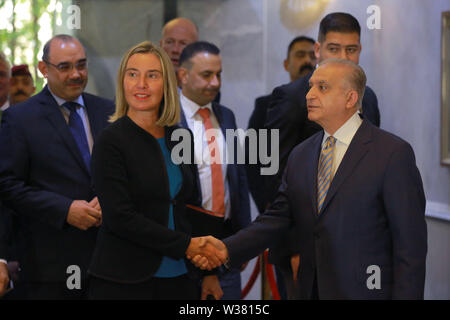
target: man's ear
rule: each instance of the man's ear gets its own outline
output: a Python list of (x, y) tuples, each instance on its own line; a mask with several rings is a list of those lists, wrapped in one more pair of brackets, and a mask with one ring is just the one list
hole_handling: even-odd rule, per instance
[(354, 108), (358, 102), (359, 96), (356, 90), (352, 89), (347, 93), (347, 101), (346, 108), (349, 109)]
[(48, 71), (48, 67), (46, 63), (43, 61), (39, 61), (38, 66), (38, 68), (41, 73), (44, 77), (45, 78), (47, 78)]
[(286, 58), (283, 62), (283, 64), (285, 71), (289, 72), (288, 68), (289, 60), (287, 59)]
[(180, 67), (178, 68), (177, 77), (179, 82), (185, 84), (187, 82), (188, 70), (184, 67)]
[(314, 43), (314, 50), (315, 56), (318, 61), (321, 59), (319, 59), (320, 57), (320, 49), (321, 45), (318, 41)]

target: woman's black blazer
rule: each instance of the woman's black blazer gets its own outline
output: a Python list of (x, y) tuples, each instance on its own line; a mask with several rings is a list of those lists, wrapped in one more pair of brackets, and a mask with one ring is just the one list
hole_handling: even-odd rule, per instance
[[(177, 259), (183, 258), (190, 241), (191, 228), (186, 216), (185, 202), (196, 204), (194, 199), (198, 199), (193, 156), (193, 140), (190, 132), (191, 139), (190, 164), (180, 164), (183, 178), (182, 187), (175, 199), (170, 199), (169, 181), (164, 159), (159, 144), (155, 138), (137, 125), (125, 115), (113, 123), (100, 134), (94, 145), (92, 156), (92, 170), (94, 185), (102, 210), (103, 218), (89, 270), (90, 274), (100, 278), (122, 283), (137, 283), (150, 279), (159, 267), (163, 256), (168, 256)], [(172, 132), (176, 129), (185, 130), (177, 127), (165, 127), (165, 138), (170, 151), (178, 142), (171, 141)], [(175, 230), (168, 229), (169, 203), (174, 205), (174, 216)]]

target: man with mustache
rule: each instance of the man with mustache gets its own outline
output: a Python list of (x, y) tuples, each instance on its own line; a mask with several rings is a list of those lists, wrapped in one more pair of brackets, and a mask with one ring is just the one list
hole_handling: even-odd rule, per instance
[(13, 105), (17, 103), (25, 101), (33, 95), (36, 89), (33, 83), (33, 79), (27, 65), (17, 65), (12, 68), (11, 72), (12, 78), (11, 76), (10, 93), (10, 104)]
[[(235, 162), (227, 164), (225, 136), (227, 129), (237, 129), (235, 117), (232, 111), (214, 100), (221, 86), (222, 63), (219, 49), (213, 44), (206, 42), (196, 42), (186, 46), (181, 55), (178, 76), (181, 85), (180, 102), (182, 108), (181, 117), (181, 126), (188, 128), (193, 132), (194, 136), (195, 157), (198, 170), (198, 181), (201, 192), (201, 203), (204, 210), (192, 213), (191, 220), (193, 227), (193, 233), (204, 231), (204, 235), (215, 234), (219, 239), (235, 233), (249, 224), (251, 220), (247, 184), (244, 165), (237, 163), (236, 145), (234, 145)], [(241, 299), (241, 281), (239, 268), (227, 270), (221, 268), (217, 273), (223, 292), (222, 300)], [(195, 229), (201, 226), (202, 230)]]
[(86, 272), (95, 244), (98, 227), (102, 222), (102, 212), (91, 182), (90, 156), (95, 137), (108, 123), (108, 118), (114, 110), (113, 102), (84, 92), (88, 79), (87, 58), (83, 45), (74, 37), (67, 35), (56, 35), (45, 44), (42, 59), (37, 67), (47, 80), (47, 84), (40, 93), (4, 112), (0, 134), (0, 196), (4, 204), (14, 211), (15, 236), (17, 240), (18, 256), (22, 271), (20, 275), (22, 288), (26, 293), (28, 299), (82, 299), (86, 297), (87, 289)]
[[(311, 38), (304, 36), (298, 36), (291, 41), (288, 47), (287, 57), (283, 63), (284, 68), (289, 74), (291, 83), (299, 78), (307, 75), (313, 71), (317, 62), (314, 51), (314, 47), (315, 41)], [(263, 212), (268, 203), (264, 193), (264, 182), (263, 178), (260, 174), (260, 164), (247, 164), (246, 166), (249, 188), (259, 212)], [(255, 107), (249, 120), (248, 129), (256, 129), (254, 130), (264, 129), (264, 125), (266, 121), (266, 116), (271, 100), (271, 94), (259, 97), (255, 101)]]

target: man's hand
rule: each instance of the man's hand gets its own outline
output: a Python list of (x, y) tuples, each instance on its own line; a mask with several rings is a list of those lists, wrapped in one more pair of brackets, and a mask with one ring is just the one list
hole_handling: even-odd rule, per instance
[(67, 217), (67, 223), (73, 226), (82, 230), (86, 230), (91, 227), (95, 226), (99, 226), (101, 223), (102, 214), (99, 206), (97, 198), (95, 198), (89, 202), (82, 200), (74, 200), (71, 205)]
[(216, 300), (221, 300), (219, 299), (223, 296), (223, 292), (221, 288), (220, 283), (217, 276), (215, 275), (211, 275), (203, 277), (202, 282), (202, 287), (201, 300), (206, 300), (207, 296), (209, 295), (213, 295)]
[(1, 297), (9, 291), (7, 288), (10, 280), (9, 278), (7, 266), (5, 263), (1, 262), (0, 263), (0, 297)]
[(226, 247), (223, 242), (211, 236), (204, 236), (206, 237), (192, 238), (191, 242), (186, 253), (187, 258), (197, 267), (203, 270), (211, 270), (223, 264), (227, 261), (228, 257), (228, 251)]
[[(100, 204), (98, 200), (98, 197), (94, 197), (89, 203), (89, 205), (95, 209), (100, 210), (100, 214), (102, 214)], [(102, 215), (101, 215), (99, 220), (97, 224), (94, 226), (99, 227), (102, 223)]]
[(294, 254), (296, 255), (292, 255), (290, 261), (293, 275), (293, 279), (295, 283), (297, 281), (298, 267), (299, 269), (300, 259), (300, 255), (298, 254)]

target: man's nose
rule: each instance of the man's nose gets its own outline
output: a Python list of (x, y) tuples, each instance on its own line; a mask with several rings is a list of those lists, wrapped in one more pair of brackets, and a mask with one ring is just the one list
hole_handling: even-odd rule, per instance
[(341, 50), (340, 58), (345, 60), (349, 60), (348, 55), (345, 49), (343, 50)]
[(81, 75), (78, 69), (74, 66), (73, 65), (70, 75), (71, 78), (80, 78), (81, 76)]
[(218, 87), (220, 87), (220, 78), (216, 75), (214, 75), (210, 82), (211, 86)]

